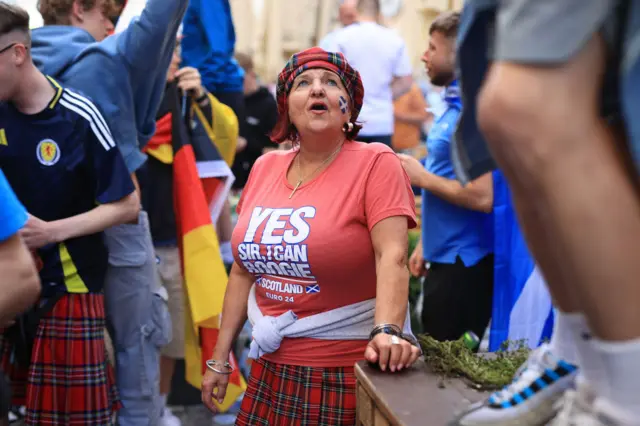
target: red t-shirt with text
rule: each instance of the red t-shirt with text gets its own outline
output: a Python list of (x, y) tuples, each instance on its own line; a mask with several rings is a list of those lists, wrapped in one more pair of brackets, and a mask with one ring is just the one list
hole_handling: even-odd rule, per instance
[[(396, 155), (386, 145), (375, 143), (346, 142), (332, 163), (313, 179), (302, 184), (290, 200), (293, 187), (285, 178), (295, 156), (295, 151), (275, 151), (261, 157), (253, 167), (237, 208), (238, 222), (233, 233), (232, 242), (236, 263), (256, 276), (256, 296), (258, 305), (264, 315), (277, 316), (291, 309), (301, 318), (376, 297), (376, 266), (370, 231), (381, 220), (394, 216), (406, 216), (410, 227), (415, 227), (415, 203), (409, 180)], [(284, 364), (318, 367), (351, 366), (363, 358), (367, 340), (349, 341), (302, 338), (285, 338), (277, 352), (263, 356), (268, 361)]]

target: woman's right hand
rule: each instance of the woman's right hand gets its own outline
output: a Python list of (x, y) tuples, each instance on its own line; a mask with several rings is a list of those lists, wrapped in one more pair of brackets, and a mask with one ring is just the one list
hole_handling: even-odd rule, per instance
[(207, 368), (203, 379), (201, 392), (202, 402), (212, 413), (216, 414), (218, 410), (213, 400), (217, 400), (220, 404), (224, 401), (229, 380), (229, 375), (221, 374), (213, 371)]

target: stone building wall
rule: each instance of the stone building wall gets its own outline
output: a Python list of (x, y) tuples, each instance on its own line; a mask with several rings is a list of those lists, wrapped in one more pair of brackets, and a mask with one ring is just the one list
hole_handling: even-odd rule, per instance
[[(237, 51), (253, 54), (257, 70), (262, 79), (268, 83), (274, 82), (283, 65), (292, 53), (312, 46), (330, 31), (338, 27), (337, 14), (339, 0), (231, 0), (237, 36)], [(447, 10), (459, 10), (462, 6), (463, 0), (383, 0), (386, 10), (395, 10), (398, 5), (397, 14), (385, 17), (385, 24), (397, 30), (407, 43), (408, 51), (417, 74), (423, 71), (420, 58), (426, 46), (429, 26), (433, 19), (440, 13)]]

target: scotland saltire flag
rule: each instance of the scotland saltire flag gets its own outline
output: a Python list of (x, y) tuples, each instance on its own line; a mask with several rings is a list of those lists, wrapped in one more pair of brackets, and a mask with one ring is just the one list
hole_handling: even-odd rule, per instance
[(306, 286), (306, 293), (318, 293), (320, 292), (320, 288), (318, 284), (316, 284), (312, 285)]
[(529, 347), (535, 348), (544, 340), (550, 338), (553, 320), (551, 299), (546, 284), (529, 252), (515, 215), (507, 182), (501, 172), (494, 171), (494, 253), (495, 259), (493, 308), (489, 344), (489, 351), (497, 351), (506, 340), (513, 341), (524, 340)]

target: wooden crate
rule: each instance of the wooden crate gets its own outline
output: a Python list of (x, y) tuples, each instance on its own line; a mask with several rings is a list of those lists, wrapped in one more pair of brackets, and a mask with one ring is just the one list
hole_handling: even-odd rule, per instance
[(384, 373), (364, 362), (357, 363), (355, 370), (357, 381), (357, 426), (445, 426), (452, 418), (454, 414), (473, 402), (485, 399), (489, 393), (475, 391), (459, 380), (446, 380), (442, 389), (442, 380), (431, 371), (424, 363), (420, 361), (410, 369), (398, 374)]

